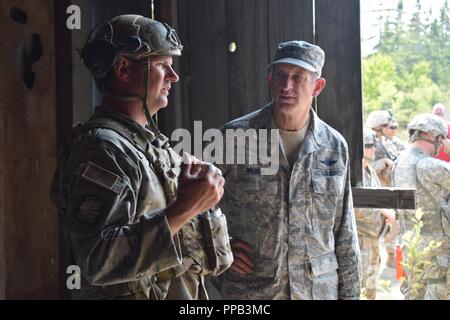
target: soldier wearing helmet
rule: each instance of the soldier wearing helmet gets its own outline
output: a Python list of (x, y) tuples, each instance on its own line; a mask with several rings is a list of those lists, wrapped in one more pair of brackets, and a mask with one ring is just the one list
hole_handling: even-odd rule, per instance
[[(379, 255), (380, 240), (389, 230), (388, 225), (395, 220), (395, 212), (390, 209), (381, 209), (355, 208), (355, 213), (359, 243), (361, 251), (362, 269), (362, 293), (368, 299), (376, 299), (377, 280), (380, 267), (380, 253)], [(376, 188), (382, 186), (374, 169), (370, 166), (370, 162), (374, 159), (377, 142), (376, 135), (374, 131), (368, 128), (364, 128), (364, 146), (363, 169), (363, 181), (361, 186), (369, 188)]]
[(389, 112), (380, 110), (370, 113), (366, 123), (368, 128), (370, 128), (375, 131), (377, 137), (378, 143), (376, 148), (375, 157), (371, 164), (373, 168), (377, 173), (380, 180), (383, 186), (391, 186), (390, 176), (391, 170), (392, 170), (393, 162), (396, 158), (395, 154), (391, 152), (390, 143), (385, 136), (384, 131), (388, 126), (392, 118)]
[[(190, 299), (207, 298), (203, 277), (208, 274), (220, 274), (232, 263), (225, 218), (215, 206), (222, 196), (224, 180), (217, 168), (186, 154), (182, 162), (179, 155), (174, 152), (165, 136), (161, 134), (151, 118), (157, 111), (167, 106), (171, 85), (179, 80), (172, 67), (173, 57), (181, 55), (182, 47), (174, 29), (164, 23), (136, 15), (121, 15), (101, 24), (93, 29), (84, 46), (79, 52), (84, 63), (90, 71), (103, 95), (102, 103), (88, 121), (75, 129), (66, 143), (55, 174), (51, 194), (60, 214), (71, 264), (78, 265), (81, 271), (81, 289), (72, 292), (75, 298), (92, 299)], [(210, 245), (201, 235), (205, 229), (214, 244)], [(225, 253), (218, 259), (215, 251)]]
[[(450, 248), (450, 232), (448, 203), (450, 198), (450, 165), (446, 162), (433, 158), (447, 137), (447, 126), (440, 118), (430, 114), (420, 114), (412, 119), (407, 126), (410, 140), (410, 144), (406, 151), (399, 156), (393, 171), (393, 182), (396, 187), (416, 188), (416, 207), (423, 211), (420, 249), (424, 248), (431, 240), (443, 242), (432, 262), (432, 266), (426, 269), (420, 281), (424, 288), (417, 294), (412, 294), (412, 289), (404, 285), (402, 289), (407, 299), (450, 299), (449, 265), (448, 267)], [(400, 210), (402, 234), (413, 228), (414, 210)]]

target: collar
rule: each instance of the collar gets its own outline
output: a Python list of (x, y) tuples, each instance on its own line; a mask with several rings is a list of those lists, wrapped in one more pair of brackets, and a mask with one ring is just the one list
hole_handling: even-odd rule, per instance
[[(322, 143), (321, 136), (321, 131), (323, 131), (323, 127), (324, 125), (312, 108), (310, 110), (310, 118), (308, 130), (300, 150), (300, 156), (302, 156), (313, 152), (317, 150)], [(257, 116), (254, 127), (257, 129), (277, 129), (273, 117), (273, 101), (265, 106)]]
[(148, 126), (144, 127), (126, 115), (122, 113), (111, 108), (101, 106), (97, 106), (95, 109), (94, 116), (111, 118), (125, 125), (133, 131), (148, 140), (153, 144), (162, 147), (169, 144), (169, 140), (167, 137), (163, 135), (152, 121)]

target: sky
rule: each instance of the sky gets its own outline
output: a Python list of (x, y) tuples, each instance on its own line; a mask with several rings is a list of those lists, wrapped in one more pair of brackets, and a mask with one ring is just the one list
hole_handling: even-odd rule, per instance
[[(380, 27), (379, 18), (380, 12), (386, 16), (390, 14), (396, 15), (395, 9), (397, 8), (398, 0), (360, 0), (361, 14), (361, 21), (362, 55), (365, 56), (373, 51), (373, 47), (377, 44)], [(439, 11), (445, 0), (421, 0), (421, 11), (426, 14), (431, 8), (432, 12), (432, 17), (434, 18), (439, 16)], [(415, 11), (416, 0), (403, 0), (404, 6), (404, 18), (408, 20)]]

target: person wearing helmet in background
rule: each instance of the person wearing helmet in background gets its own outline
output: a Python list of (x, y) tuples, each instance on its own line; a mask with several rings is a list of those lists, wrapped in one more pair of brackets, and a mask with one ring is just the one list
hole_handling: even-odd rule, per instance
[[(395, 222), (395, 212), (391, 209), (381, 209), (355, 208), (355, 213), (359, 243), (361, 251), (362, 269), (362, 293), (368, 299), (376, 299), (376, 294), (377, 282), (381, 259), (379, 253), (380, 239), (387, 233), (389, 229), (388, 225)], [(363, 128), (364, 138), (363, 177), (363, 183), (357, 186), (374, 188), (382, 186), (374, 169), (370, 166), (370, 162), (375, 158), (375, 152), (377, 143), (377, 139), (374, 131), (368, 128)]]
[(391, 186), (390, 175), (395, 158), (396, 160), (396, 155), (390, 151), (393, 148), (388, 148), (385, 146), (389, 143), (384, 135), (384, 130), (389, 124), (392, 119), (391, 115), (386, 111), (378, 110), (370, 113), (367, 119), (366, 126), (374, 131), (375, 131), (378, 141), (375, 154), (375, 158), (370, 164), (377, 173), (380, 180), (383, 186)]
[[(397, 146), (393, 143), (393, 139), (390, 138), (394, 131), (390, 126), (396, 126), (396, 122), (388, 111), (379, 110), (370, 113), (367, 119), (367, 126), (375, 131), (378, 142), (376, 148), (375, 157), (371, 162), (371, 166), (377, 173), (382, 186), (392, 186), (391, 175), (393, 165), (400, 152)], [(398, 221), (393, 221), (390, 226), (390, 232), (386, 234), (386, 237), (384, 241), (388, 255), (386, 263), (387, 267), (395, 268), (395, 249), (400, 227)]]
[[(445, 115), (446, 109), (444, 105), (440, 103), (436, 103), (433, 107), (432, 110), (432, 114), (433, 114), (443, 119), (446, 123), (448, 127), (448, 132), (450, 135), (450, 123), (448, 123), (445, 119)], [(448, 162), (450, 162), (450, 156), (445, 152), (444, 148), (441, 148), (438, 154), (434, 157), (441, 160)]]
[[(450, 299), (449, 273), (450, 243), (450, 164), (432, 157), (438, 153), (441, 146), (445, 147), (446, 152), (450, 152), (450, 145), (447, 141), (447, 126), (440, 118), (430, 114), (420, 114), (412, 119), (407, 127), (410, 141), (410, 145), (397, 159), (393, 172), (393, 182), (396, 187), (416, 188), (416, 207), (423, 211), (420, 248), (427, 246), (431, 240), (443, 242), (438, 252), (433, 258), (431, 266), (427, 266), (423, 275), (419, 281), (424, 287), (414, 294), (410, 287), (403, 286), (402, 290), (406, 299)], [(413, 228), (414, 210), (399, 210), (402, 235)]]
[(392, 152), (397, 158), (401, 151), (402, 151), (406, 149), (405, 143), (400, 139), (397, 135), (398, 122), (394, 119), (390, 119), (392, 120), (388, 123), (388, 126), (383, 129), (383, 133), (387, 141), (392, 143), (391, 145), (394, 147), (391, 152)]
[[(152, 117), (157, 111), (167, 106), (170, 87), (179, 79), (172, 67), (173, 57), (181, 55), (182, 46), (174, 29), (164, 23), (137, 15), (122, 15), (96, 26), (80, 51), (81, 58), (92, 74), (103, 96), (102, 103), (88, 121), (74, 130), (65, 145), (55, 175), (51, 192), (53, 201), (59, 210), (70, 261), (80, 267), (81, 289), (72, 291), (73, 298), (94, 299), (207, 299), (203, 276), (210, 273), (219, 274), (231, 265), (232, 259), (225, 219), (216, 206), (223, 194), (224, 179), (217, 168), (186, 154), (183, 163), (153, 122)], [(224, 253), (219, 262), (206, 244), (199, 240), (205, 227), (209, 227), (217, 249)]]

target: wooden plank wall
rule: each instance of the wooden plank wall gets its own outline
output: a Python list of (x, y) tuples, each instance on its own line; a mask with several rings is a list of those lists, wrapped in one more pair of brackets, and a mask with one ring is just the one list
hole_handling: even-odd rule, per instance
[(362, 165), (361, 161), (363, 156), (362, 135), (362, 125), (363, 121), (362, 108), (361, 52), (360, 27), (360, 13), (359, 0), (315, 0), (316, 21), (315, 32), (316, 43), (326, 51), (326, 61), (322, 72), (327, 81), (327, 86), (318, 98), (318, 114), (322, 119), (340, 132), (346, 139), (348, 143), (352, 170), (352, 185), (356, 187), (356, 183), (362, 180)]
[[(303, 1), (287, 0), (214, 0), (191, 0), (173, 1), (155, 1), (156, 16), (176, 27), (184, 47), (183, 55), (180, 60), (180, 84), (174, 87), (181, 92), (181, 99), (158, 113), (161, 119), (160, 126), (167, 135), (174, 129), (180, 126), (192, 130), (194, 120), (202, 120), (203, 129), (219, 127), (230, 120), (255, 110), (267, 103), (270, 99), (267, 83), (267, 66), (272, 59), (279, 42), (295, 39), (305, 39), (309, 41), (313, 38), (312, 17), (312, 0)], [(236, 44), (236, 51), (231, 52), (228, 47), (232, 41)], [(177, 16), (170, 14), (176, 6)], [(180, 121), (179, 113), (183, 114)]]
[[(53, 0), (30, 1), (22, 0), (2, 0), (0, 4), (0, 37), (3, 47), (0, 51), (0, 169), (1, 173), (0, 188), (0, 229), (0, 246), (0, 297), (8, 299), (19, 299), (54, 298), (58, 297), (58, 231), (57, 214), (51, 203), (49, 192), (56, 159), (55, 63), (54, 8)], [(34, 73), (34, 82), (24, 82), (18, 71), (21, 66), (27, 66), (27, 61), (32, 62), (31, 66), (23, 69)], [(10, 17), (13, 6), (20, 11), (23, 19), (15, 21)], [(32, 78), (28, 72), (28, 81)]]

